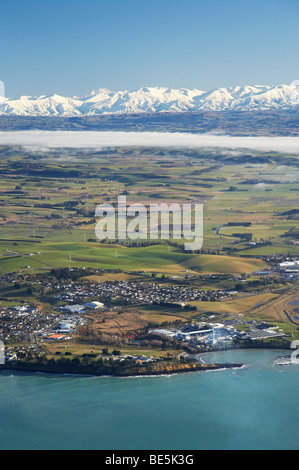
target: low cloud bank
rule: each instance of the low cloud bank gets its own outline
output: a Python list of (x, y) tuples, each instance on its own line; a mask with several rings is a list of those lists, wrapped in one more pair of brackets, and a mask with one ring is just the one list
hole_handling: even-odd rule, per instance
[(4, 131), (0, 133), (0, 145), (21, 146), (23, 147), (45, 149), (62, 148), (73, 148), (102, 149), (112, 147), (153, 147), (202, 148), (248, 149), (267, 152), (273, 151), (278, 152), (295, 154), (299, 154), (299, 137), (246, 137), (224, 136), (205, 134), (177, 133), (135, 132), (117, 132), (109, 131), (105, 132), (91, 131), (13, 131), (6, 132)]

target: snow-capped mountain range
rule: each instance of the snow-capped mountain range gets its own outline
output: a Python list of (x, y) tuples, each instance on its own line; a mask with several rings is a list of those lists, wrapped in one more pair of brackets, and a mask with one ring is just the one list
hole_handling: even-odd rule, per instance
[(55, 94), (48, 96), (43, 95), (38, 97), (24, 96), (17, 99), (2, 98), (0, 102), (0, 115), (39, 116), (62, 116), (66, 117), (79, 116), (92, 116), (106, 114), (153, 113), (163, 112), (230, 111), (234, 110), (243, 111), (278, 109), (290, 109), (299, 106), (299, 90), (293, 85), (279, 85), (275, 86), (239, 86), (215, 89), (210, 91), (203, 91), (196, 89), (171, 89), (164, 87), (147, 87), (132, 91), (112, 91), (102, 88), (95, 90), (85, 97), (66, 97)]

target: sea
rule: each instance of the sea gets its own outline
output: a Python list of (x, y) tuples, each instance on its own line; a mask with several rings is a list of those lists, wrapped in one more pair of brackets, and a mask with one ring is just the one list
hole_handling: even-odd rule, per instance
[(245, 365), (240, 369), (229, 369), (195, 372), (166, 376), (121, 378), (39, 374), (35, 373), (18, 373), (6, 371), (0, 373), (0, 450), (152, 450), (299, 450), (299, 363), (282, 364), (278, 357), (288, 355), (288, 351), (268, 350), (236, 350), (201, 354), (201, 359), (208, 363), (240, 362)]

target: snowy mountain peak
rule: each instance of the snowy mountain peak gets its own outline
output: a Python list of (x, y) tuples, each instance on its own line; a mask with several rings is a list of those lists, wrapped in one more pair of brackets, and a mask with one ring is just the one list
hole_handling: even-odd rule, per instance
[(90, 116), (106, 114), (153, 113), (163, 112), (206, 111), (223, 111), (236, 110), (240, 111), (276, 109), (290, 109), (299, 105), (299, 93), (295, 87), (291, 85), (266, 86), (260, 85), (250, 86), (248, 85), (214, 89), (209, 91), (182, 88), (178, 89), (172, 89), (165, 87), (145, 87), (132, 91), (118, 91), (114, 92), (104, 88), (95, 89), (89, 94), (83, 97), (66, 97), (56, 94), (48, 96), (44, 95), (38, 97), (22, 96), (17, 99), (6, 98), (0, 102), (0, 115), (39, 116)]
[(100, 89), (96, 89), (91, 92), (89, 96), (94, 96), (100, 94), (110, 94), (112, 93), (109, 89), (105, 88), (98, 88)]

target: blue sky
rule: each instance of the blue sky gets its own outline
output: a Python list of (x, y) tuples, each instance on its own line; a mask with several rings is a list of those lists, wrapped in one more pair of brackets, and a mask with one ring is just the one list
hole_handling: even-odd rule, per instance
[(6, 84), (6, 96), (11, 97), (57, 93), (68, 96), (82, 96), (97, 88), (103, 87), (112, 90), (132, 90), (145, 86), (157, 86), (195, 88), (207, 90), (224, 86), (290, 83), (299, 77), (299, 0), (209, 0), (54, 0), (0, 0), (0, 26), (0, 78)]

